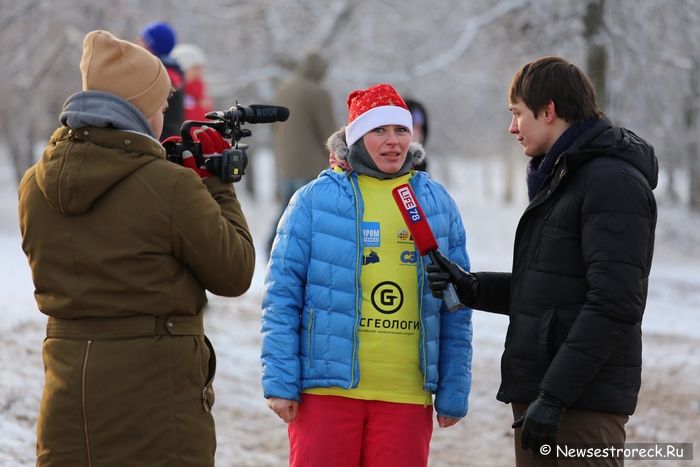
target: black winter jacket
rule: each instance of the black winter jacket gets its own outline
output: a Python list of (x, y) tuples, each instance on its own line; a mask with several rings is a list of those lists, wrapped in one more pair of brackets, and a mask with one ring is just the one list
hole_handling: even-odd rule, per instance
[(541, 390), (574, 408), (625, 414), (634, 413), (641, 381), (641, 323), (646, 301), (648, 280), (652, 261), (657, 212), (653, 191), (657, 182), (658, 166), (653, 147), (629, 130), (613, 127), (606, 117), (582, 134), (558, 159), (551, 176), (523, 213), (516, 232), (512, 273), (477, 273), (481, 294), (475, 308), (509, 315), (510, 319), (501, 365), (502, 381), (497, 398), (504, 402), (531, 402)]
[(173, 91), (168, 100), (168, 107), (164, 114), (164, 119), (162, 132), (160, 136), (161, 141), (171, 136), (179, 136), (181, 126), (184, 120), (184, 91), (185, 79), (183, 71), (175, 59), (169, 56), (159, 57), (165, 66), (172, 83)]

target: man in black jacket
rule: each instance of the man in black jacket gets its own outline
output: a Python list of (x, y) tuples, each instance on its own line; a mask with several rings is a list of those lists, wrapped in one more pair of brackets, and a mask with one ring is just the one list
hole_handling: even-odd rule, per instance
[[(512, 405), (514, 416), (516, 465), (564, 465), (563, 455), (557, 456), (556, 446), (622, 446), (625, 441), (625, 424), (635, 409), (641, 381), (641, 326), (652, 259), (657, 212), (653, 190), (657, 184), (658, 164), (651, 145), (627, 129), (615, 127), (599, 108), (591, 82), (579, 68), (558, 57), (545, 57), (524, 65), (516, 74), (510, 86), (509, 97), (512, 121), (509, 129), (530, 157), (527, 180), (530, 201), (516, 229), (512, 273), (477, 272), (467, 273), (443, 256), (427, 270), (430, 286), (435, 296), (441, 296), (447, 282), (453, 282), (463, 303), (476, 309), (508, 315), (510, 319), (501, 366), (502, 382), (496, 398)], [(622, 465), (622, 459), (586, 459), (588, 465)], [(568, 459), (575, 465), (583, 459)]]

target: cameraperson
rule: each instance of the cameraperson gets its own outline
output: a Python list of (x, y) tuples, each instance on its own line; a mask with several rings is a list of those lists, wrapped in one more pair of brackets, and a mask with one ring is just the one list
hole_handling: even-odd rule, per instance
[[(31, 265), (38, 308), (49, 317), (43, 349), (45, 382), (37, 428), (37, 465), (146, 465), (213, 466), (216, 441), (212, 416), (213, 392), (211, 386), (215, 364), (213, 351), (203, 332), (202, 310), (207, 301), (205, 289), (217, 295), (238, 296), (247, 290), (252, 279), (255, 257), (253, 242), (232, 185), (192, 164), (178, 165), (167, 161), (164, 147), (158, 142), (171, 85), (161, 61), (144, 49), (104, 31), (92, 31), (85, 37), (81, 64), (83, 91), (68, 97), (60, 118), (63, 125), (55, 131), (39, 163), (28, 170), (19, 187), (22, 243)], [(218, 132), (201, 128), (193, 131), (204, 156), (222, 152), (228, 145)]]

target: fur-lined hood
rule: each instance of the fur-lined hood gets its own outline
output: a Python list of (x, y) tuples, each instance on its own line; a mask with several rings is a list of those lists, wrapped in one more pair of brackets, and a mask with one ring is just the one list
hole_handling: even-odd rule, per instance
[[(330, 153), (339, 161), (347, 161), (349, 150), (345, 137), (345, 127), (341, 127), (328, 138), (326, 145)], [(422, 162), (425, 158), (425, 151), (422, 145), (416, 142), (412, 142), (409, 147), (407, 158), (412, 158), (412, 167)]]

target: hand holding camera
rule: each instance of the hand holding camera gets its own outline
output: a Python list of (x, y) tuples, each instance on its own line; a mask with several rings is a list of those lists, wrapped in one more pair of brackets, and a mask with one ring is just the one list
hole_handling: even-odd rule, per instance
[[(192, 127), (189, 132), (192, 142), (199, 146), (201, 157), (197, 158), (189, 148), (182, 151), (182, 165), (195, 171), (203, 180), (213, 175), (218, 175), (209, 170), (207, 166), (207, 160), (213, 157), (221, 157), (224, 152), (232, 147), (216, 130), (205, 125), (198, 127)], [(163, 141), (164, 147), (173, 149), (174, 145), (182, 144), (182, 136), (172, 136)]]
[[(168, 138), (163, 141), (168, 160), (193, 169), (204, 179), (211, 175), (217, 176), (225, 183), (237, 182), (241, 179), (247, 165), (246, 144), (239, 144), (240, 139), (251, 135), (250, 130), (240, 128), (242, 123), (269, 123), (287, 120), (289, 113), (287, 108), (278, 106), (256, 105), (245, 107), (237, 104), (227, 111), (214, 111), (206, 115), (207, 121), (188, 120), (183, 123), (180, 130), (181, 136)], [(226, 139), (230, 139), (232, 144), (228, 143)]]
[(206, 163), (213, 157), (221, 157), (226, 151), (231, 149), (231, 145), (215, 130), (207, 126), (203, 126), (192, 130), (192, 136), (194, 141), (199, 141), (201, 149), (202, 156), (204, 160), (204, 167), (195, 168), (195, 161), (194, 157), (184, 160), (183, 165), (193, 168), (198, 172), (203, 169), (208, 174), (212, 173), (209, 169), (210, 164)]

